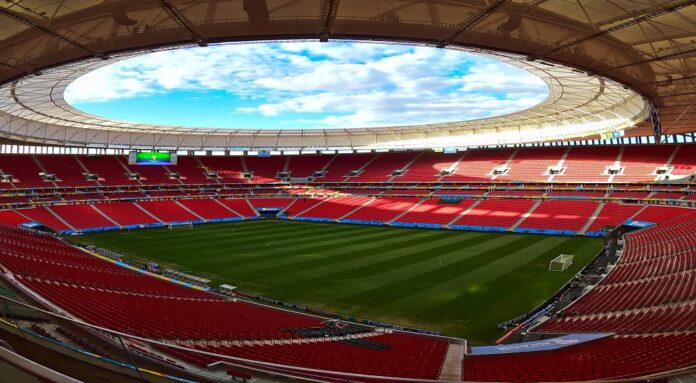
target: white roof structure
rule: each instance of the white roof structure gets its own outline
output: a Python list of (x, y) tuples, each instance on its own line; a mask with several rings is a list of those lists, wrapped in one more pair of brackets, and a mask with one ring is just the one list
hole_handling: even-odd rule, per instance
[(0, 88), (0, 121), (4, 120), (11, 131), (18, 133), (10, 138), (76, 146), (128, 148), (189, 149), (193, 150), (238, 148), (249, 149), (318, 149), (326, 148), (381, 149), (394, 149), (511, 144), (582, 137), (630, 128), (647, 117), (647, 104), (640, 95), (612, 81), (596, 76), (591, 76), (564, 66), (540, 61), (528, 61), (512, 54), (485, 52), (477, 52), (520, 67), (543, 79), (549, 88), (549, 95), (543, 102), (529, 109), (506, 115), (483, 119), (423, 125), (338, 129), (266, 129), (260, 130), (238, 129), (219, 129), (153, 125), (106, 119), (82, 112), (69, 105), (63, 97), (65, 88), (78, 77), (104, 65), (142, 53), (136, 52), (119, 55), (109, 60), (89, 59), (49, 69), (38, 76), (28, 76)]
[[(313, 149), (332, 148), (375, 149), (439, 147), (507, 144), (587, 137), (639, 126), (626, 134), (653, 134), (647, 117), (661, 118), (663, 132), (696, 132), (695, 84), (696, 4), (691, 0), (601, 0), (588, 3), (565, 0), (527, 0), (459, 1), (439, 0), (218, 0), (198, 1), (176, 0), (25, 0), (0, 3), (0, 137), (16, 142), (93, 147), (211, 150), (216, 149)], [(534, 73), (550, 86), (549, 98), (531, 109), (493, 118), (437, 124), (372, 128), (277, 130), (236, 130), (146, 125), (105, 119), (83, 113), (69, 106), (62, 97), (65, 87), (81, 74), (118, 60), (155, 50), (227, 42), (274, 40), (281, 39), (338, 39), (394, 41), (465, 50), (494, 57)]]

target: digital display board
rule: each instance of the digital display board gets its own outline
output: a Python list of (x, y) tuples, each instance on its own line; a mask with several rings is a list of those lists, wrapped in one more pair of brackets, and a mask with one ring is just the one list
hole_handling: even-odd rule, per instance
[(129, 165), (177, 165), (177, 156), (175, 153), (165, 152), (129, 152)]

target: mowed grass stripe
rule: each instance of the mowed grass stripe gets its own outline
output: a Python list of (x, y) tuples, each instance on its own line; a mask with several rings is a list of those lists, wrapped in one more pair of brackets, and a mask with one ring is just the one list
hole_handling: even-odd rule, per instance
[(521, 248), (524, 248), (543, 239), (543, 237), (527, 236), (515, 236), (512, 240), (508, 240), (501, 247), (494, 244), (487, 250), (470, 257), (466, 257), (450, 264), (446, 267), (442, 267), (404, 279), (396, 280), (386, 285), (381, 286), (379, 290), (379, 294), (375, 294), (374, 290), (364, 292), (351, 296), (343, 298), (344, 303), (366, 303), (374, 307), (386, 304), (403, 296), (405, 291), (418, 291), (428, 287), (437, 281), (445, 281), (467, 272), (493, 260), (500, 252), (509, 253)]
[[(518, 274), (519, 269), (540, 257), (546, 258), (549, 254), (555, 254), (567, 247), (566, 238), (541, 238), (541, 239), (524, 247), (512, 251), (503, 256), (474, 268), (471, 268), (460, 274), (451, 278), (439, 280), (431, 286), (420, 290), (408, 297), (422, 302), (427, 301), (430, 305), (421, 312), (437, 312), (445, 317), (454, 304), (462, 303), (461, 298), (473, 296), (480, 292), (491, 291), (489, 284), (493, 281), (512, 277)], [(458, 288), (464, 291), (456, 296), (438, 295), (437, 291), (451, 291)], [(468, 309), (480, 310), (484, 308), (470, 305)], [(402, 300), (395, 300), (390, 304), (400, 305)], [(506, 285), (513, 287), (514, 283)]]
[[(461, 233), (453, 237), (451, 232), (433, 231), (426, 231), (414, 241), (418, 246), (408, 246), (403, 241), (400, 246), (388, 246), (390, 250), (383, 253), (375, 252), (376, 247), (372, 247), (361, 253), (359, 257), (354, 255), (341, 255), (342, 263), (323, 265), (319, 268), (307, 268), (296, 273), (287, 274), (279, 273), (270, 280), (266, 279), (262, 280), (262, 276), (249, 278), (259, 281), (256, 285), (279, 299), (290, 299), (299, 297), (304, 301), (323, 308), (332, 309), (331, 301), (340, 300), (342, 296), (353, 294), (359, 289), (366, 290), (373, 289), (383, 283), (387, 283), (390, 279), (372, 280), (364, 276), (356, 275), (356, 278), (336, 278), (337, 284), (325, 284), (322, 280), (312, 284), (305, 281), (312, 277), (329, 273), (337, 275), (344, 271), (349, 272), (358, 264), (374, 263), (391, 256), (426, 249), (419, 254), (426, 263), (434, 243), (443, 243), (448, 242), (461, 251), (461, 246), (454, 242), (460, 242), (465, 238), (482, 236), (486, 234), (474, 233)], [(320, 289), (316, 289), (315, 286), (324, 286)], [(418, 266), (413, 269), (418, 270)]]
[[(291, 245), (282, 247), (283, 258), (278, 260), (267, 266), (254, 270), (255, 275), (270, 277), (279, 273), (285, 274), (304, 270), (316, 264), (334, 264), (349, 261), (348, 254), (352, 257), (370, 256), (369, 252), (355, 252), (359, 250), (371, 249), (376, 244), (382, 244), (382, 246), (396, 246), (403, 242), (405, 233), (408, 229), (388, 231), (380, 231), (351, 236), (333, 241), (304, 241), (300, 238), (295, 246)], [(271, 249), (258, 252), (263, 256), (277, 253), (277, 249)]]
[[(350, 241), (359, 238), (365, 238), (383, 234), (365, 230), (344, 232), (337, 230), (335, 231), (325, 232), (320, 235), (308, 234), (301, 232), (294, 232), (288, 239), (277, 240), (270, 236), (265, 236), (261, 240), (253, 238), (241, 238), (233, 249), (235, 257), (239, 258), (235, 264), (238, 267), (250, 264), (258, 264), (266, 261), (277, 262), (279, 253), (283, 253), (288, 258), (292, 256), (295, 249), (298, 254), (302, 252), (300, 246), (315, 246), (314, 243), (320, 244), (325, 243), (339, 243), (342, 241)], [(230, 256), (229, 249), (225, 252), (220, 252), (210, 255), (217, 255), (206, 257), (207, 261), (212, 263), (218, 261), (222, 263), (228, 262)], [(308, 243), (306, 236), (311, 235), (312, 242)], [(194, 259), (193, 263), (197, 263)]]
[[(234, 250), (241, 250), (247, 248), (256, 248), (260, 242), (266, 243), (270, 240), (281, 243), (286, 240), (292, 242), (298, 240), (298, 233), (320, 237), (326, 236), (345, 235), (352, 233), (359, 233), (368, 231), (363, 227), (357, 227), (350, 230), (341, 230), (341, 228), (329, 227), (316, 231), (308, 232), (312, 229), (302, 225), (295, 225), (291, 224), (283, 225), (268, 225), (266, 221), (257, 221), (264, 224), (258, 224), (253, 221), (253, 230), (239, 230), (240, 224), (230, 225), (228, 231), (219, 231), (217, 235), (206, 235), (208, 239), (206, 242), (210, 248), (217, 244), (226, 244), (231, 240), (237, 241), (238, 245)], [(185, 236), (181, 239), (191, 238), (195, 238), (195, 231), (190, 234), (194, 237)]]
[[(247, 254), (254, 255), (253, 259), (246, 260), (242, 259), (235, 262), (238, 266), (247, 262), (251, 263), (259, 261), (259, 246), (265, 244), (270, 240), (276, 245), (281, 246), (297, 243), (308, 229), (303, 227), (294, 227), (289, 224), (287, 230), (284, 226), (276, 225), (268, 225), (268, 221), (253, 221), (244, 223), (254, 226), (253, 230), (239, 230), (241, 223), (231, 224), (220, 224), (220, 228), (216, 230), (210, 230), (216, 225), (201, 225), (206, 229), (198, 231), (199, 226), (185, 230), (150, 229), (142, 231), (148, 235), (132, 234), (138, 232), (122, 232), (125, 240), (114, 244), (110, 241), (103, 242), (100, 236), (96, 235), (86, 238), (90, 243), (107, 245), (129, 253), (129, 248), (137, 248), (137, 255), (158, 259), (160, 254), (167, 254), (166, 261), (176, 261), (182, 265), (199, 263), (201, 258), (212, 261), (217, 257), (226, 262), (230, 259), (230, 251), (234, 251), (234, 256), (238, 257)], [(358, 226), (353, 230), (331, 225), (327, 225), (319, 231), (320, 235), (311, 232), (318, 240), (325, 240), (329, 241), (363, 233), (375, 234), (364, 227)], [(177, 240), (165, 241), (156, 240), (162, 237), (175, 236)], [(277, 256), (277, 249), (270, 253), (272, 259)], [(204, 257), (201, 253), (201, 247), (207, 251)], [(201, 244), (200, 238), (205, 238), (205, 245)], [(297, 232), (298, 228), (304, 232)], [(275, 232), (283, 234), (277, 236)]]
[[(428, 237), (420, 237), (413, 241), (420, 245), (405, 246), (404, 241), (398, 246), (389, 245), (389, 250), (382, 253), (374, 252), (374, 247), (359, 256), (342, 254), (340, 264), (321, 265), (320, 269), (314, 268), (290, 275), (284, 274), (279, 274), (271, 280), (264, 280), (263, 283), (275, 286), (268, 291), (273, 295), (282, 299), (289, 299), (301, 295), (302, 300), (327, 309), (331, 308), (333, 302), (340, 302), (343, 297), (354, 294), (358, 291), (372, 290), (392, 280), (404, 276), (397, 269), (389, 270), (393, 275), (389, 277), (369, 277), (370, 264), (391, 259), (398, 261), (394, 256), (401, 258), (400, 262), (405, 263), (403, 258), (398, 256), (411, 252), (417, 251), (421, 266), (414, 266), (413, 260), (402, 266), (411, 268), (413, 273), (422, 273), (422, 268), (432, 264), (432, 253), (440, 249), (435, 245), (440, 243), (442, 250), (447, 249), (460, 252), (469, 237), (477, 237), (476, 241), (481, 242), (478, 237), (485, 236), (500, 239), (500, 235), (494, 234), (468, 233), (453, 237), (451, 232), (435, 231), (427, 231), (422, 233)], [(332, 283), (330, 279), (312, 280), (312, 277), (320, 276), (331, 273), (334, 277)], [(315, 286), (323, 286), (319, 290)], [(361, 270), (353, 271), (356, 267)]]
[[(202, 225), (202, 229), (198, 231), (198, 226), (191, 229), (177, 229), (172, 231), (165, 229), (150, 229), (144, 232), (129, 232), (125, 235), (137, 240), (147, 241), (152, 238), (157, 238), (168, 233), (175, 233), (177, 240), (165, 245), (174, 246), (183, 244), (187, 245), (187, 239), (194, 239), (205, 237), (207, 245), (214, 245), (218, 243), (225, 243), (236, 239), (241, 246), (247, 245), (254, 246), (256, 240), (273, 238), (277, 240), (297, 238), (297, 232), (311, 230), (311, 228), (301, 224), (268, 225), (268, 221), (252, 221), (243, 223), (223, 223), (219, 229), (215, 229), (215, 225)], [(367, 231), (365, 227), (357, 226), (350, 230), (328, 225), (315, 231), (323, 234)], [(199, 245), (195, 242), (188, 245)]]
[(342, 283), (344, 279), (360, 278), (364, 279), (387, 272), (400, 272), (400, 268), (407, 267), (425, 261), (432, 261), (433, 255), (440, 249), (447, 249), (453, 246), (463, 247), (490, 240), (494, 240), (496, 235), (486, 239), (484, 234), (474, 234), (455, 237), (447, 236), (437, 239), (431, 237), (415, 246), (393, 248), (383, 253), (378, 257), (361, 258), (342, 267), (334, 273), (316, 273), (312, 270), (314, 277), (301, 279), (287, 286), (297, 286), (297, 284), (304, 284), (308, 285), (319, 284), (326, 286), (332, 286)]
[(363, 259), (373, 259), (374, 255), (378, 253), (380, 259), (386, 252), (396, 249), (405, 249), (423, 242), (423, 241), (443, 239), (449, 237), (448, 232), (435, 232), (431, 235), (424, 235), (413, 237), (405, 237), (405, 231), (395, 231), (385, 235), (373, 236), (355, 239), (339, 247), (328, 244), (319, 247), (329, 253), (317, 254), (312, 250), (308, 251), (314, 255), (305, 260), (287, 265), (283, 265), (266, 269), (257, 270), (256, 273), (264, 273), (270, 277), (276, 275), (286, 275), (297, 273), (296, 278), (301, 280), (303, 274), (310, 275), (320, 273), (322, 268), (350, 270), (351, 264)]
[[(452, 246), (443, 246), (439, 248), (429, 248), (431, 247), (420, 248), (419, 254), (422, 260), (402, 265), (398, 268), (392, 270), (386, 269), (381, 269), (379, 273), (373, 273), (365, 278), (361, 278), (358, 284), (351, 283), (344, 286), (338, 286), (334, 289), (339, 292), (335, 295), (335, 300), (336, 304), (346, 303), (346, 299), (361, 293), (368, 295), (373, 291), (391, 285), (396, 282), (406, 280), (411, 280), (427, 273), (442, 269), (447, 264), (442, 261), (455, 258), (458, 261), (476, 256), (487, 248), (487, 243), (494, 240), (499, 241), (509, 241), (509, 239), (502, 238), (497, 234), (491, 234), (495, 239), (477, 241), (471, 248), (467, 248), (465, 253), (462, 251), (463, 247), (457, 245), (466, 246), (469, 240), (462, 238), (459, 243), (453, 243)], [(415, 286), (414, 289), (409, 289), (402, 294), (416, 290)], [(352, 305), (357, 304), (353, 301)]]
[[(500, 334), (496, 327), (498, 322), (512, 318), (532, 308), (555, 291), (601, 249), (602, 241), (590, 238), (467, 232), (267, 220), (201, 225), (178, 230), (150, 229), (127, 232), (109, 232), (84, 235), (80, 240), (166, 264), (178, 265), (181, 269), (211, 276), (219, 283), (228, 283), (275, 298), (358, 316), (443, 331), (449, 335), (464, 337), (476, 344), (493, 341)], [(577, 254), (573, 266), (564, 273), (548, 273), (548, 261), (561, 253)]]
[[(520, 269), (542, 257), (541, 269), (547, 267), (548, 261), (559, 254), (559, 250), (568, 250), (568, 241), (583, 241), (583, 238), (535, 237), (538, 241), (526, 247), (520, 245), (518, 236), (506, 236), (510, 238), (518, 237), (511, 245), (519, 247), (518, 251), (512, 251), (506, 256), (477, 268), (469, 269), (473, 263), (462, 260), (458, 262), (461, 267), (447, 271), (462, 274), (451, 278), (442, 277), (442, 273), (428, 277), (427, 272), (401, 282), (416, 285), (421, 289), (413, 289), (411, 294), (406, 293), (403, 286), (394, 289), (394, 294), (386, 294), (385, 286), (381, 285), (372, 290), (365, 291), (357, 301), (364, 302), (358, 306), (354, 297), (352, 306), (344, 306), (349, 299), (339, 299), (334, 303), (338, 306), (342, 306), (344, 310), (360, 312), (368, 316), (373, 313), (376, 306), (380, 312), (389, 312), (392, 317), (410, 314), (414, 324), (428, 324), (433, 316), (444, 321), (458, 321), (457, 326), (461, 326), (471, 321), (472, 314), (485, 315), (494, 321), (478, 322), (486, 324), (476, 333), (489, 337), (493, 337), (497, 330), (490, 327), (490, 323), (498, 323), (512, 318), (497, 313), (506, 312), (497, 309), (490, 313), (485, 309), (496, 299), (496, 295), (525, 291), (518, 288), (530, 282), (516, 284), (508, 278), (512, 275), (536, 275)], [(490, 284), (491, 280), (499, 281), (511, 290), (506, 290)], [(547, 294), (542, 296), (534, 305), (538, 304), (556, 290), (546, 289)], [(393, 280), (391, 275), (378, 275), (383, 280)], [(485, 256), (502, 249), (494, 248), (481, 255)], [(527, 302), (535, 297), (526, 297), (522, 302)], [(429, 281), (429, 285), (417, 284), (422, 281)], [(379, 297), (379, 301), (373, 300), (365, 297)], [(574, 273), (565, 273), (569, 278)], [(501, 235), (491, 234), (499, 239)], [(484, 258), (478, 257), (478, 263)], [(397, 284), (391, 283), (392, 288)], [(466, 258), (473, 259), (473, 255)], [(369, 300), (369, 305), (364, 303)]]
[[(558, 290), (548, 279), (540, 278), (535, 278), (532, 272), (534, 268), (547, 268), (550, 261), (562, 252), (568, 252), (569, 249), (574, 249), (573, 253), (577, 255), (573, 266), (564, 272), (560, 273), (553, 273), (553, 275), (573, 275), (583, 267), (585, 263), (595, 255), (596, 248), (590, 243), (585, 242), (578, 247), (574, 247), (582, 242), (582, 238), (566, 238), (564, 241), (533, 258), (513, 270), (501, 275), (492, 274), (485, 282), (488, 287), (487, 291), (506, 294), (523, 293), (529, 293), (526, 291), (517, 289), (515, 286), (526, 286), (530, 284), (534, 284), (534, 291), (544, 288), (542, 292), (545, 295), (533, 303), (537, 304), (541, 303), (549, 296)], [(456, 300), (443, 304), (439, 309), (445, 311), (447, 306), (464, 302), (466, 298), (460, 297)], [(473, 273), (466, 277), (475, 283), (481, 280)]]
[[(564, 238), (561, 242), (504, 274), (491, 274), (484, 279), (474, 270), (459, 281), (469, 288), (465, 293), (430, 308), (426, 315), (440, 318), (444, 321), (449, 319), (452, 328), (466, 327), (471, 334), (469, 339), (476, 343), (484, 343), (497, 333), (490, 327), (490, 323), (500, 323), (529, 311), (530, 307), (539, 305), (559, 289), (558, 279), (564, 281), (571, 278), (596, 254), (597, 250), (593, 243), (584, 241), (583, 238)], [(563, 272), (549, 273), (549, 278), (539, 278), (535, 270), (544, 270), (548, 268), (549, 261), (562, 252), (576, 254), (574, 265)], [(449, 326), (444, 323), (444, 329)], [(418, 299), (419, 295), (413, 297)]]

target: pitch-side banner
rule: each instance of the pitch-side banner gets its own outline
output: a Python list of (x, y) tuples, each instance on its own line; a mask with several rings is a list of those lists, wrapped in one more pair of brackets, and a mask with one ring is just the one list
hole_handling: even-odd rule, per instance
[(543, 340), (512, 344), (476, 347), (472, 347), (472, 355), (482, 355), (505, 354), (525, 352), (542, 351), (554, 350), (576, 345), (610, 336), (613, 335), (610, 333), (584, 333), (580, 334), (574, 334)]

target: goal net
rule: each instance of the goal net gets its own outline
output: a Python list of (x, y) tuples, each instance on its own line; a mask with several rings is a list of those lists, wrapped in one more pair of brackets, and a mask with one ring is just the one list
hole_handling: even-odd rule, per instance
[(167, 224), (167, 228), (171, 230), (173, 229), (184, 228), (191, 228), (193, 227), (193, 223), (189, 222), (181, 222), (179, 223), (169, 223)]
[(572, 265), (572, 260), (573, 262), (574, 255), (562, 254), (550, 261), (549, 267), (549, 271), (563, 271)]

